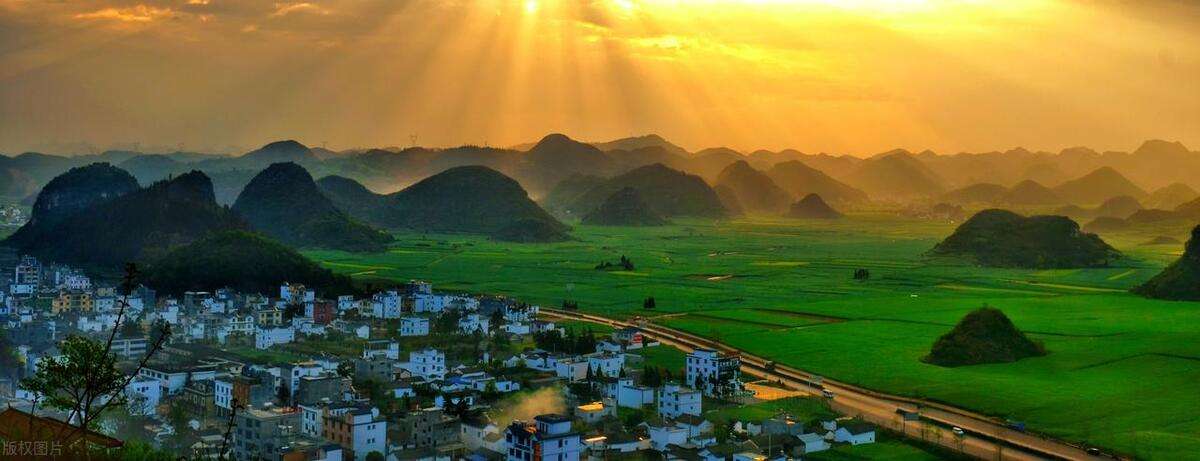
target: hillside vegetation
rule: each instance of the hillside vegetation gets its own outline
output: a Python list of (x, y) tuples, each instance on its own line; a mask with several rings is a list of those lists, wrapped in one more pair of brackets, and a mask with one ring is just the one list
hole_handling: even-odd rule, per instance
[(1200, 301), (1200, 225), (1193, 229), (1190, 239), (1185, 246), (1184, 254), (1176, 261), (1167, 267), (1159, 274), (1145, 283), (1133, 289), (1135, 293), (1151, 298), (1173, 300)]
[(983, 307), (968, 314), (949, 332), (942, 336), (935, 342), (929, 355), (924, 358), (925, 362), (948, 367), (1013, 362), (1024, 358), (1045, 355), (1046, 351), (1043, 346), (1029, 339), (1019, 330), (1004, 313), (995, 308)]
[(830, 206), (818, 195), (814, 193), (806, 196), (802, 199), (792, 205), (788, 213), (789, 217), (805, 219), (834, 219), (842, 217), (841, 213), (835, 210)]
[(744, 212), (778, 214), (786, 210), (792, 199), (791, 194), (781, 188), (766, 174), (753, 168), (748, 162), (742, 160), (729, 165), (718, 174), (715, 184), (716, 187), (728, 187)]
[[(569, 227), (561, 223), (535, 203), (518, 182), (490, 168), (479, 166), (466, 166), (452, 168), (423, 180), (401, 191), (382, 196), (342, 179), (327, 181), (323, 190), (331, 196), (334, 204), (342, 204), (357, 219), (380, 227), (426, 231), (483, 234), (510, 241), (525, 242), (549, 242), (569, 240)], [(541, 222), (535, 226), (530, 226), (534, 222)]]
[(376, 230), (351, 218), (336, 207), (333, 202), (322, 193), (307, 170), (294, 162), (274, 163), (255, 176), (237, 198), (231, 209), (241, 216), (255, 229), (286, 244), (298, 247), (315, 247), (356, 251), (382, 251), (392, 239), (390, 235)]
[(284, 283), (301, 283), (330, 295), (348, 293), (352, 291), (349, 277), (337, 275), (313, 262), (287, 246), (254, 233), (234, 230), (215, 233), (193, 242), (173, 249), (151, 262), (144, 270), (145, 282), (161, 292), (172, 294), (180, 294), (186, 291), (209, 291), (225, 287), (248, 293), (270, 293)]
[(202, 172), (190, 172), (172, 179), (158, 182), (148, 187), (80, 209), (47, 226), (27, 224), (28, 230), (5, 241), (20, 251), (58, 262), (115, 268), (126, 262), (150, 259), (174, 246), (190, 243), (214, 231), (242, 229), (247, 226), (237, 215), (216, 204), (211, 180)]
[(602, 205), (584, 217), (582, 222), (589, 225), (612, 226), (658, 226), (666, 224), (666, 220), (651, 211), (636, 189), (626, 187), (609, 196)]
[(628, 172), (609, 179), (591, 188), (576, 199), (567, 209), (575, 214), (586, 215), (602, 205), (612, 194), (627, 187), (637, 190), (652, 211), (658, 215), (667, 218), (682, 216), (717, 218), (726, 216), (726, 211), (715, 191), (700, 177), (674, 170), (661, 164), (655, 164), (637, 168)]
[(1081, 232), (1076, 222), (1064, 216), (1039, 216), (1025, 217), (1006, 210), (991, 209), (979, 212), (961, 225), (948, 237), (933, 248), (931, 254), (969, 257), (982, 266), (1025, 268), (1073, 268), (1106, 266), (1120, 256), (1118, 252), (1094, 234)]

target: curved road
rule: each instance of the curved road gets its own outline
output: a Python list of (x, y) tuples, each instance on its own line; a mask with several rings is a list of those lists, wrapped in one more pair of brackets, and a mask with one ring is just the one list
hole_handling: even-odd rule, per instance
[[(1051, 459), (1074, 460), (1110, 460), (1115, 458), (1088, 455), (1083, 448), (1065, 442), (1011, 429), (1003, 422), (977, 413), (943, 404), (881, 393), (849, 384), (821, 378), (798, 369), (776, 364), (768, 371), (768, 360), (703, 337), (647, 322), (627, 322), (589, 314), (542, 307), (541, 313), (554, 317), (604, 324), (615, 327), (636, 327), (663, 343), (688, 351), (698, 348), (706, 348), (741, 356), (742, 370), (814, 395), (829, 391), (834, 395), (830, 405), (841, 414), (857, 416), (915, 439), (927, 441), (980, 459), (1017, 461)], [(898, 415), (900, 410), (919, 413), (919, 421), (905, 421)], [(955, 437), (951, 431), (952, 426), (960, 428), (965, 432), (964, 437)]]

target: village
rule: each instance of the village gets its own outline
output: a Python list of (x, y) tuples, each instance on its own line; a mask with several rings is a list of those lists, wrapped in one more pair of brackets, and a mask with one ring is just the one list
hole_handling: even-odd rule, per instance
[[(132, 378), (124, 390), (129, 403), (106, 413), (99, 426), (115, 440), (137, 441), (194, 459), (331, 460), (576, 460), (583, 459), (774, 460), (819, 458), (822, 452), (876, 443), (876, 427), (831, 411), (822, 397), (806, 397), (741, 373), (739, 358), (701, 349), (686, 353), (661, 344), (634, 327), (617, 329), (553, 318), (534, 306), (507, 297), (438, 292), (430, 283), (414, 281), (361, 298), (346, 295), (326, 300), (302, 285), (284, 284), (270, 296), (224, 290), (185, 293), (180, 297), (158, 296), (152, 287), (139, 286), (125, 295), (70, 267), (44, 265), (28, 255), (17, 261), (0, 305), (0, 321), (21, 365), (0, 375), (0, 408), (63, 418), (33, 404), (41, 397), (22, 388), (21, 380), (36, 373), (41, 359), (58, 355), (57, 343), (72, 334), (112, 340), (111, 350)], [(125, 316), (116, 332), (111, 331), (119, 315)]]

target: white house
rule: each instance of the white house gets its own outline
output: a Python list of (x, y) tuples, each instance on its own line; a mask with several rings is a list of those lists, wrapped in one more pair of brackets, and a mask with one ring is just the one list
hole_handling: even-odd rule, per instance
[(540, 307), (531, 305), (525, 306), (510, 304), (504, 307), (504, 317), (507, 322), (528, 322), (536, 319)]
[(472, 334), (477, 331), (482, 334), (488, 334), (489, 332), (490, 320), (486, 317), (476, 314), (468, 314), (461, 317), (458, 323), (458, 326), (461, 333), (466, 334)]
[(429, 319), (421, 317), (405, 317), (401, 319), (400, 334), (402, 337), (427, 336), (430, 330), (430, 323)]
[(155, 410), (161, 401), (163, 389), (159, 380), (144, 376), (140, 376), (131, 380), (125, 389), (125, 394), (128, 401), (127, 408), (129, 414), (136, 416), (147, 416), (155, 414)]
[(649, 435), (651, 447), (656, 450), (665, 451), (668, 445), (683, 445), (687, 443), (688, 437), (688, 431), (671, 424), (664, 423), (661, 425), (656, 425), (645, 423), (647, 429), (647, 434)]
[(397, 399), (405, 397), (415, 397), (416, 395), (415, 389), (411, 381), (411, 380), (404, 379), (395, 382), (394, 386), (392, 389), (393, 397)]
[(214, 405), (227, 411), (232, 410), (233, 392), (233, 378), (227, 374), (222, 376), (215, 377), (213, 385), (214, 397)]
[(834, 433), (834, 442), (850, 443), (852, 445), (875, 443), (875, 427), (866, 423), (853, 422), (841, 425)]
[(113, 327), (116, 321), (116, 314), (109, 312), (108, 313), (98, 314), (90, 316), (80, 316), (76, 325), (77, 329), (84, 332), (98, 332), (105, 331)]
[(573, 382), (582, 380), (586, 378), (589, 364), (587, 360), (571, 360), (556, 360), (554, 369), (557, 377)]
[(623, 354), (617, 353), (601, 353), (597, 354), (591, 354), (587, 356), (588, 365), (596, 376), (618, 377), (625, 362), (625, 358)]
[(278, 344), (285, 344), (293, 342), (295, 338), (295, 330), (290, 326), (285, 327), (274, 327), (270, 328), (258, 327), (255, 331), (255, 347), (260, 350), (267, 349)]
[(429, 293), (418, 293), (411, 296), (412, 306), (413, 312), (422, 313), (441, 313), (447, 308), (450, 297), (442, 295), (436, 295)]
[[(560, 415), (540, 415), (535, 417), (534, 424), (515, 421), (505, 430), (505, 440), (508, 446), (507, 461), (527, 461), (535, 459), (539, 461), (579, 461), (583, 446), (579, 434), (571, 431), (571, 419)], [(535, 458), (534, 454), (541, 455)]]
[[(93, 299), (93, 310), (102, 313), (112, 312), (117, 310), (117, 298), (113, 296), (95, 296)], [(128, 310), (132, 311), (132, 307)]]
[(367, 343), (362, 354), (362, 358), (367, 359), (382, 357), (393, 360), (399, 360), (399, 344), (397, 341), (385, 340), (372, 340)]
[(315, 303), (315, 290), (307, 289), (304, 285), (283, 283), (280, 288), (280, 298), (284, 303), (301, 305)]
[(345, 414), (335, 418), (331, 417), (326, 417), (325, 425), (337, 425), (342, 427), (336, 432), (349, 435), (349, 441), (354, 454), (355, 461), (364, 461), (371, 452), (387, 453), (386, 433), (387, 421), (380, 417), (378, 408), (360, 408), (349, 411)]
[(737, 392), (741, 391), (740, 372), (740, 358), (722, 355), (717, 351), (709, 349), (697, 349), (688, 354), (686, 361), (685, 382), (689, 385), (700, 390), (706, 395), (713, 395), (719, 391), (732, 392)]
[(515, 335), (521, 336), (530, 334), (532, 330), (530, 324), (526, 323), (514, 323), (510, 322), (503, 325), (501, 329), (510, 334)]
[(653, 388), (637, 385), (635, 385), (632, 378), (619, 378), (616, 381), (605, 386), (605, 397), (615, 400), (618, 407), (635, 408), (642, 408), (643, 406), (653, 404), (655, 392)]
[(504, 448), (496, 449), (497, 441), (501, 438), (499, 429), (495, 424), (488, 421), (476, 421), (464, 420), (461, 425), (460, 434), (460, 441), (471, 451), (482, 449), (488, 449), (497, 452), (505, 452)]
[(820, 434), (814, 433), (808, 433), (806, 434), (802, 434), (797, 437), (802, 445), (805, 454), (818, 452), (826, 450), (830, 448), (830, 444)]
[(674, 383), (670, 383), (663, 386), (659, 392), (658, 397), (658, 412), (660, 416), (671, 418), (677, 417), (684, 414), (699, 416), (701, 413), (702, 396), (700, 392)]
[(359, 308), (359, 302), (351, 295), (342, 295), (337, 298), (337, 308), (339, 312), (345, 312), (350, 310)]
[(376, 293), (372, 298), (372, 314), (375, 318), (388, 319), (400, 318), (402, 311), (402, 298), (398, 291), (391, 291)]
[(156, 380), (167, 395), (175, 395), (182, 391), (188, 381), (206, 381), (213, 380), (216, 375), (216, 367), (211, 365), (206, 365), (186, 367), (169, 364), (156, 364), (143, 367), (137, 376)]
[(439, 379), (444, 379), (447, 371), (445, 363), (445, 354), (433, 348), (426, 348), (428, 349), (410, 352), (409, 361), (401, 366), (406, 369), (416, 376), (429, 380)]

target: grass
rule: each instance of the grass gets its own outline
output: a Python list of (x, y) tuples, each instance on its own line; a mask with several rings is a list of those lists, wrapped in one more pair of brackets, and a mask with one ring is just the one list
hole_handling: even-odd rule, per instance
[[(1179, 255), (1180, 245), (1142, 245), (1159, 234), (1186, 240), (1188, 229), (1158, 228), (1102, 236), (1129, 256), (1114, 267), (1078, 270), (1029, 270), (981, 268), (958, 261), (926, 258), (922, 254), (954, 229), (952, 224), (861, 214), (848, 219), (818, 223), (781, 219), (749, 219), (724, 222), (681, 220), (668, 227), (635, 229), (576, 226), (577, 241), (540, 245), (506, 244), (472, 236), (401, 234), (390, 252), (369, 255), (314, 251), (306, 254), (341, 273), (371, 272), (358, 278), (401, 281), (421, 277), (446, 290), (510, 295), (532, 303), (557, 307), (564, 300), (577, 301), (582, 311), (620, 318), (643, 314), (664, 325), (720, 339), (745, 350), (833, 378), (884, 391), (927, 398), (1026, 423), (1033, 430), (1147, 459), (1180, 459), (1200, 451), (1200, 347), (1200, 304), (1144, 300), (1124, 291), (1148, 279)], [(1046, 345), (1050, 355), (1012, 363), (945, 369), (920, 362), (934, 341), (965, 314), (985, 303), (1000, 308), (1023, 330)], [(635, 275), (594, 270), (596, 263), (625, 255), (635, 263)], [(855, 268), (870, 269), (871, 279), (862, 283), (851, 278)], [(642, 299), (656, 297), (656, 310), (642, 310)]]

